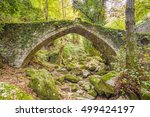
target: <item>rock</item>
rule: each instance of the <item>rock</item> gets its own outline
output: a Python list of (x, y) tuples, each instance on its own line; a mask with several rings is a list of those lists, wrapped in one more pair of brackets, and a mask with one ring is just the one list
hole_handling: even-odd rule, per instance
[(98, 84), (98, 83), (100, 80), (101, 79), (100, 76), (96, 75), (91, 75), (93, 76), (90, 76), (89, 80), (92, 85)]
[(72, 63), (71, 63), (67, 65), (66, 68), (69, 72), (70, 71), (76, 68), (76, 65)]
[(77, 91), (78, 94), (83, 95), (84, 93), (84, 91), (80, 89)]
[(79, 88), (76, 84), (70, 84), (71, 88), (72, 93), (73, 92), (76, 92)]
[(104, 68), (99, 68), (97, 72), (96, 71), (96, 75), (103, 75), (107, 73), (106, 69)]
[(94, 89), (90, 89), (88, 92), (88, 94), (94, 97), (98, 96), (97, 95), (97, 93)]
[(76, 76), (69, 74), (68, 74), (64, 76), (64, 79), (70, 82), (75, 83), (79, 82), (80, 80), (80, 78)]
[(115, 71), (111, 71), (106, 74), (102, 76), (101, 76), (104, 81), (110, 80), (111, 79), (115, 77), (116, 75), (117, 77), (117, 73)]
[(0, 100), (33, 100), (34, 98), (30, 95), (21, 90), (19, 87), (12, 85), (8, 83), (0, 82)]
[(86, 70), (83, 70), (82, 72), (83, 78), (87, 78), (90, 74), (90, 72)]
[(141, 99), (144, 100), (150, 100), (150, 92), (143, 88), (141, 90), (140, 96), (141, 94)]
[(115, 94), (115, 91), (114, 87), (106, 83), (105, 83), (103, 79), (102, 78), (96, 86), (95, 84), (95, 89), (99, 95), (100, 95), (104, 94), (108, 97), (113, 94)]
[(115, 94), (115, 92), (114, 87), (108, 84), (102, 79), (95, 76), (91, 76), (93, 77), (89, 77), (91, 78), (89, 79), (91, 84), (95, 87), (94, 88), (99, 95), (103, 95), (104, 94), (108, 97), (113, 94)]
[(92, 66), (88, 69), (91, 71), (95, 71), (96, 70), (96, 66)]
[(64, 79), (64, 77), (61, 77), (57, 79), (58, 82), (63, 83)]
[(58, 72), (64, 73), (68, 73), (67, 69), (65, 68), (61, 68), (57, 70), (59, 71)]
[(60, 99), (60, 98), (57, 87), (56, 88), (55, 82), (51, 75), (50, 74), (47, 70), (43, 69), (35, 70), (37, 69), (29, 68), (31, 69), (27, 69), (26, 73), (29, 77), (30, 75), (31, 82), (30, 80), (29, 87), (30, 87), (34, 90), (41, 99), (50, 100), (48, 99), (52, 100), (56, 100)]
[(84, 84), (83, 83), (83, 88), (85, 91), (89, 91), (91, 89), (91, 85), (88, 83)]
[(85, 83), (83, 81), (79, 81), (78, 84), (80, 86), (81, 86)]
[(111, 79), (106, 81), (106, 83), (114, 87), (115, 87), (115, 84), (118, 79), (118, 77), (115, 77), (111, 78)]

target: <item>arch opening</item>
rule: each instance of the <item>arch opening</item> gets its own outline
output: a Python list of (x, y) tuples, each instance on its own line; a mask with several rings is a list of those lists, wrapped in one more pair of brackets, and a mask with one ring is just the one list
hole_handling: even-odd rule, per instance
[(72, 26), (63, 28), (56, 31), (45, 34), (39, 38), (37, 39), (36, 43), (34, 43), (32, 47), (27, 50), (24, 55), (20, 58), (20, 63), (16, 66), (22, 66), (22, 67), (28, 64), (31, 59), (32, 59), (36, 52), (42, 48), (42, 47), (47, 45), (47, 44), (52, 42), (57, 39), (66, 35), (69, 34), (73, 33), (78, 34), (86, 38), (91, 41), (91, 42), (96, 49), (102, 53), (108, 64), (112, 60), (112, 56), (115, 56), (117, 54), (117, 50), (114, 46), (111, 41), (109, 42), (102, 36), (96, 32), (94, 32), (90, 30), (85, 27), (78, 25)]

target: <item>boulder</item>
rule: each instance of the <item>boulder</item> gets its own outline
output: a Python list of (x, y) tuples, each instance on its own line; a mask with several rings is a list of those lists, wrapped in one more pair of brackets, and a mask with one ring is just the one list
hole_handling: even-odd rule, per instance
[(90, 74), (91, 73), (87, 70), (82, 70), (82, 72), (83, 78), (87, 78)]
[(55, 82), (51, 75), (50, 74), (47, 70), (43, 69), (35, 70), (37, 69), (29, 68), (31, 69), (27, 69), (26, 73), (28, 77), (29, 75), (31, 82), (30, 80), (29, 87), (30, 87), (34, 90), (41, 99), (48, 100), (56, 100), (60, 99), (57, 87), (56, 88)]
[(0, 82), (0, 100), (33, 100), (34, 98), (30, 95), (21, 90), (19, 87), (12, 85), (8, 83)]
[(88, 94), (94, 97), (98, 96), (97, 95), (97, 93), (94, 89), (90, 89), (88, 92)]
[(64, 80), (66, 80), (73, 83), (76, 83), (80, 81), (80, 78), (74, 75), (68, 74), (67, 73), (64, 77)]
[(114, 87), (109, 84), (106, 83), (102, 78), (98, 78), (98, 77), (93, 76), (91, 77), (90, 78), (90, 82), (94, 87), (95, 91), (100, 95), (103, 95), (104, 94), (108, 97), (111, 95), (115, 94), (115, 90)]

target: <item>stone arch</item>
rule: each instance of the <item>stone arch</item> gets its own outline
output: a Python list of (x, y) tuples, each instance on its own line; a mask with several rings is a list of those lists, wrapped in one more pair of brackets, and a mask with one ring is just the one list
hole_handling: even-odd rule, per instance
[(22, 67), (28, 64), (29, 62), (37, 51), (41, 49), (42, 47), (55, 40), (56, 39), (71, 33), (75, 33), (80, 35), (90, 40), (95, 48), (103, 54), (106, 60), (106, 61), (110, 62), (111, 61), (113, 57), (111, 57), (116, 55), (118, 50), (114, 43), (109, 39), (104, 38), (104, 36), (99, 34), (98, 32), (91, 30), (86, 27), (85, 27), (82, 25), (77, 24), (75, 25), (74, 25), (66, 27), (53, 31), (50, 32), (45, 34), (45, 33), (39, 38), (37, 40), (33, 45), (32, 47), (28, 48), (22, 52), (23, 54), (18, 57), (15, 61), (14, 63), (15, 67)]

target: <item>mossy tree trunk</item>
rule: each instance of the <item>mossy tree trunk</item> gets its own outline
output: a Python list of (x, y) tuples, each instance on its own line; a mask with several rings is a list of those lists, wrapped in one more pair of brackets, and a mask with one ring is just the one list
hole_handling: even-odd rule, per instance
[(126, 40), (127, 44), (126, 51), (126, 65), (127, 69), (135, 69), (137, 66), (137, 44), (135, 36), (135, 32), (134, 25), (135, 27), (134, 16), (134, 0), (127, 0), (126, 3)]

